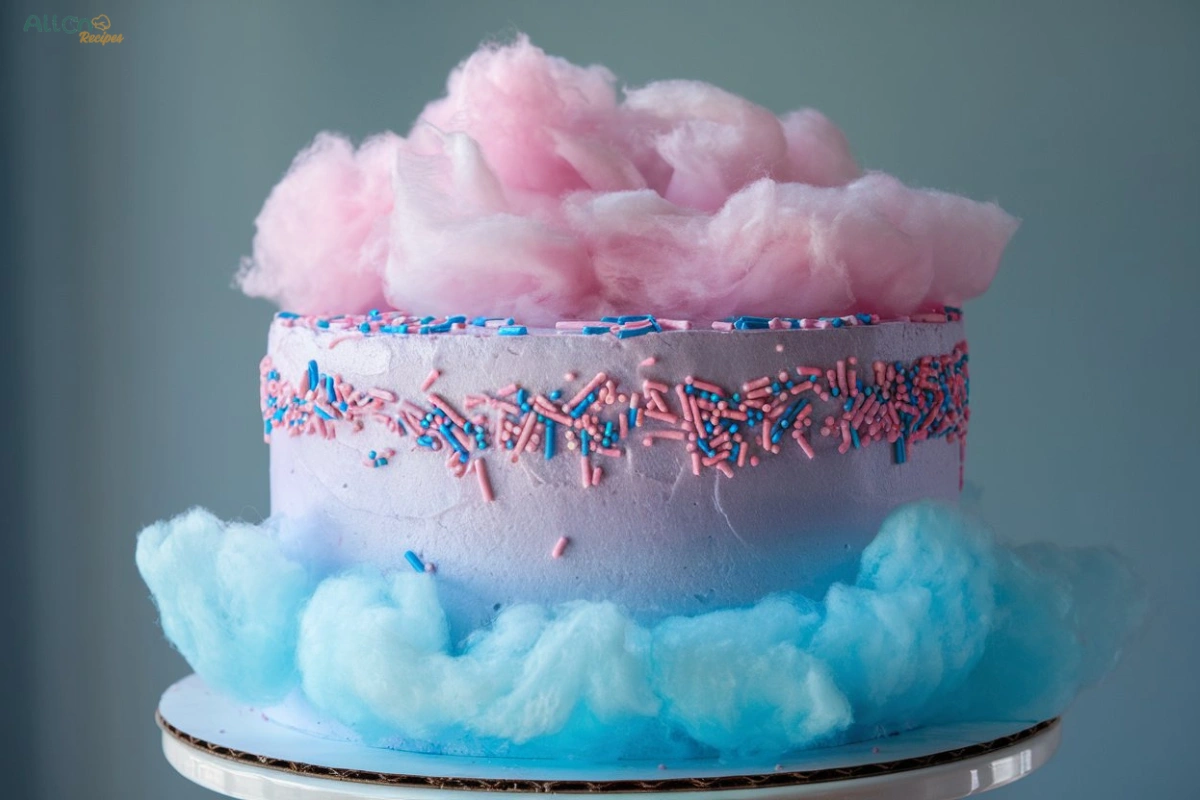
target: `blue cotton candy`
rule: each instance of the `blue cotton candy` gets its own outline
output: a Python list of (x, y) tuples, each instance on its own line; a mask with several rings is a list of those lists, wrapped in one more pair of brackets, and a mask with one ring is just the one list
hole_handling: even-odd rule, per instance
[(313, 583), (304, 567), (281, 554), (274, 526), (226, 525), (205, 510), (195, 509), (170, 521), (150, 526), (138, 536), (136, 563), (157, 604), (164, 633), (189, 663), (212, 686), (245, 701), (263, 704), (282, 698), (298, 684), (295, 656), (299, 610), (312, 594)]
[(854, 586), (834, 584), (825, 599), (825, 618), (813, 641), (812, 651), (829, 664), (854, 707), (856, 723), (894, 728), (913, 724), (935, 696), (961, 684), (981, 656), (994, 611), (995, 546), (989, 534), (949, 508), (923, 502), (900, 509), (885, 521), (878, 536), (863, 553), (861, 571)]
[(202, 510), (150, 527), (139, 537), (137, 564), (155, 597), (167, 636), (208, 683), (256, 705), (267, 704), (297, 688), (319, 715), (342, 722), (374, 744), (446, 752), (546, 757), (567, 753), (592, 759), (768, 756), (937, 722), (1034, 721), (1060, 714), (1082, 687), (1097, 680), (1111, 667), (1144, 608), (1140, 590), (1123, 561), (1109, 551), (1033, 545), (1007, 549), (956, 510), (922, 502), (895, 511), (863, 554), (856, 582), (832, 585), (820, 602), (792, 594), (767, 597), (754, 606), (666, 619), (646, 628), (612, 603), (579, 601), (555, 607), (514, 605), (460, 643), (452, 642), (435, 575), (342, 566), (314, 556), (311, 533), (296, 534), (294, 524), (224, 525)]
[(825, 664), (802, 649), (820, 620), (812, 604), (777, 596), (748, 609), (718, 611), (691, 618), (672, 618), (655, 627), (653, 659), (657, 689), (667, 702), (666, 714), (695, 738), (727, 754), (779, 753), (816, 743), (845, 728), (852, 719), (850, 705)]

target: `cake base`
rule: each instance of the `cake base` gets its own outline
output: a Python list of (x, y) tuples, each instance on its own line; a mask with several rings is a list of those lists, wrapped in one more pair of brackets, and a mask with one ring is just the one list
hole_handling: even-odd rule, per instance
[(1047, 763), (1061, 740), (1058, 719), (1033, 724), (995, 723), (932, 727), (871, 741), (804, 752), (775, 763), (739, 764), (735, 770), (715, 759), (692, 759), (669, 764), (635, 761), (595, 765), (527, 759), (483, 759), (402, 752), (312, 736), (274, 722), (263, 711), (236, 705), (192, 675), (171, 687), (162, 697), (156, 719), (163, 731), (163, 750), (170, 764), (186, 778), (212, 791), (244, 800), (346, 800), (350, 798), (451, 800), (483, 791), (503, 792), (510, 796), (630, 793), (653, 796), (719, 793), (723, 800), (794, 798), (962, 798), (1016, 781)]

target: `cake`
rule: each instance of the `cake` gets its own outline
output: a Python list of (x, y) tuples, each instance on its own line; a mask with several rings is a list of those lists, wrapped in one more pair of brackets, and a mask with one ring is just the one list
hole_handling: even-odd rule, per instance
[(158, 604), (165, 633), (207, 684), (305, 732), (430, 753), (587, 760), (716, 758), (731, 764), (943, 722), (1049, 719), (1110, 665), (1127, 628), (1130, 577), (1111, 554), (1004, 547), (960, 508), (968, 427), (969, 360), (961, 304), (986, 290), (1017, 223), (995, 205), (921, 189), (858, 168), (840, 131), (814, 110), (776, 115), (707, 84), (671, 80), (618, 94), (609, 71), (553, 59), (522, 38), (482, 48), (453, 72), (446, 97), (428, 106), (407, 138), (385, 133), (356, 148), (342, 137), (322, 133), (270, 195), (239, 282), (247, 293), (279, 302), (260, 371), (262, 428), (270, 449), (271, 517), (260, 524), (221, 522), (200, 509), (148, 528), (139, 537), (137, 563)]

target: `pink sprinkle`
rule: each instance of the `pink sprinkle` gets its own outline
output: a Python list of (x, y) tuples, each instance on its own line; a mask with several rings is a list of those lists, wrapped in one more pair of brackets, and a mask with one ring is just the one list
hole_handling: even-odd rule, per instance
[(675, 389), (677, 395), (679, 399), (682, 410), (683, 417), (685, 421), (692, 421), (691, 409), (683, 384), (676, 384)]
[(661, 328), (672, 330), (690, 330), (692, 327), (692, 323), (687, 320), (681, 320), (658, 318), (657, 320)]
[[(680, 421), (678, 417), (672, 414), (659, 411), (652, 409), (645, 409), (644, 411), (645, 415), (657, 420), (673, 425), (677, 425)], [(639, 410), (639, 414), (641, 414), (643, 410)]]
[(552, 558), (557, 559), (562, 557), (569, 543), (569, 538), (565, 536), (561, 536), (557, 541), (551, 553)]
[(622, 457), (623, 454), (621, 450), (614, 448), (607, 448), (599, 447), (594, 450), (600, 454), (609, 457), (618, 458)]
[(397, 398), (397, 395), (391, 391), (379, 388), (373, 388), (367, 392), (371, 396), (380, 399), (386, 402), (396, 402)]
[(760, 462), (759, 456), (755, 455), (750, 457), (750, 463), (752, 467), (757, 467)]
[(732, 468), (726, 460), (722, 460), (715, 465), (718, 470), (728, 478), (732, 478), (734, 475)]
[(720, 395), (724, 395), (724, 391), (723, 388), (709, 382), (698, 379), (692, 378), (688, 381), (696, 388), (706, 392), (714, 393)]
[(591, 471), (587, 456), (581, 456), (581, 483), (584, 488), (589, 488), (591, 485)]
[(640, 367), (647, 367), (654, 366), (657, 362), (656, 356), (649, 356), (641, 361), (639, 364)]
[(784, 346), (781, 344), (776, 344), (775, 347), (775, 351), (778, 353), (782, 353), (784, 350)]
[(592, 472), (591, 481), (591, 486), (598, 486), (603, 475), (603, 469), (599, 466), (595, 466)]
[(465, 418), (454, 409), (448, 402), (438, 395), (432, 394), (427, 397), (430, 403), (442, 411), (457, 425), (462, 428), (465, 428), (466, 422)]
[(503, 398), (515, 394), (519, 388), (516, 383), (511, 383), (504, 387), (497, 392), (497, 396)]
[(350, 339), (359, 338), (354, 335), (342, 335), (332, 338), (327, 346), (330, 351), (343, 342)]
[(798, 433), (795, 437), (798, 444), (805, 454), (810, 461), (815, 457), (815, 453), (811, 445), (803, 435)]
[(532, 413), (527, 413), (511, 458), (512, 463), (517, 463), (520, 453), (525, 451), (531, 437), (536, 419), (538, 414)]
[(492, 486), (489, 477), (485, 461), (481, 459), (475, 459), (473, 463), (480, 487), (481, 493), (485, 502), (493, 502), (495, 498)]
[(563, 377), (565, 382), (571, 382), (577, 379), (578, 375), (574, 372), (566, 372)]
[(712, 324), (712, 329), (720, 331), (732, 331), (734, 328), (734, 324), (726, 321), (714, 321)]
[(436, 369), (432, 369), (420, 386), (420, 392), (427, 392), (441, 375), (440, 371)]
[(425, 564), (424, 571), (429, 574), (432, 574), (436, 572), (436, 565), (432, 562), (426, 562)]
[(604, 373), (600, 372), (581, 389), (569, 402), (565, 404), (567, 409), (574, 407), (590, 393), (606, 381), (608, 376)]
[(693, 474), (697, 476), (701, 475), (701, 455), (698, 450), (692, 450), (691, 455)]

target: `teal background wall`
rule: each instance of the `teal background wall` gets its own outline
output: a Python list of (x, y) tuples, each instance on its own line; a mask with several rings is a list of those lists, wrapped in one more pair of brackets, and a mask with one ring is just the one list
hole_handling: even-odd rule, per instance
[[(0, 760), (13, 797), (133, 800), (209, 796), (176, 776), (161, 758), (152, 715), (159, 692), (188, 670), (163, 641), (133, 562), (134, 534), (145, 524), (200, 503), (224, 517), (260, 518), (268, 509), (267, 452), (259, 436), (256, 369), (271, 309), (229, 288), (239, 256), (249, 251), (255, 213), (296, 152), (321, 128), (361, 136), (390, 127), (404, 132), (425, 101), (439, 95), (448, 71), (484, 37), (524, 29), (543, 47), (577, 62), (605, 62), (629, 85), (672, 76), (708, 80), (780, 112), (806, 104), (820, 108), (843, 126), (862, 162), (912, 182), (997, 200), (1024, 220), (991, 293), (967, 307), (974, 371), (969, 479), (983, 488), (986, 515), (1009, 539), (1112, 544), (1129, 554), (1154, 591), (1152, 617), (1127, 658), (1104, 685), (1083, 695), (1066, 718), (1063, 750), (1046, 769), (996, 798), (1188, 797), (1196, 739), (1200, 532), (1196, 512), (1200, 434), (1196, 416), (1200, 227), (1200, 4), (1192, 2), (412, 2), (10, 2), (0, 17), (3, 106), (3, 352), (4, 558), (0, 560), (0, 624), (3, 630)], [(66, 34), (21, 32), (28, 13), (89, 16), (104, 12), (125, 42), (85, 47)]]

